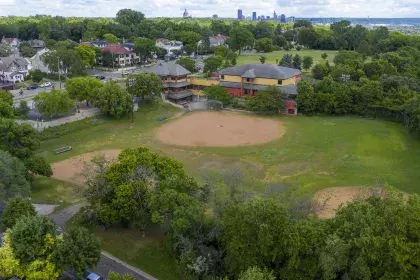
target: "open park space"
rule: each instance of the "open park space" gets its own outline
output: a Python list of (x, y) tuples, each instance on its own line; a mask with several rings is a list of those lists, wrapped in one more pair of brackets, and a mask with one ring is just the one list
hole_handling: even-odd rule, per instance
[(306, 49), (298, 51), (294, 50), (287, 51), (281, 50), (283, 51), (276, 51), (268, 53), (255, 53), (257, 52), (249, 53), (242, 53), (237, 59), (237, 64), (240, 65), (252, 63), (260, 63), (259, 56), (266, 56), (266, 62), (264, 63), (271, 64), (278, 64), (276, 60), (280, 61), (285, 54), (289, 54), (293, 55), (297, 54), (302, 57), (309, 56), (313, 57), (314, 64), (323, 60), (321, 56), (323, 53), (327, 53), (329, 62), (333, 65), (333, 60), (338, 51), (310, 50), (304, 50)]
[[(382, 187), (388, 184), (408, 193), (419, 193), (420, 170), (420, 141), (412, 138), (402, 125), (382, 120), (373, 120), (355, 117), (315, 116), (311, 117), (295, 116), (264, 116), (258, 115), (256, 119), (274, 123), (277, 131), (268, 142), (256, 145), (230, 146), (213, 147), (164, 144), (161, 138), (165, 127), (191, 121), (204, 115), (208, 120), (208, 124), (219, 130), (231, 128), (216, 116), (228, 115), (232, 113), (195, 112), (182, 115), (178, 109), (165, 106), (155, 108), (142, 106), (135, 114), (134, 125), (129, 118), (118, 120), (98, 117), (64, 125), (43, 133), (44, 139), (38, 152), (52, 162), (54, 170), (61, 165), (61, 173), (57, 172), (53, 178), (37, 180), (37, 184), (48, 186), (49, 198), (48, 203), (56, 203), (56, 199), (71, 203), (80, 199), (71, 189), (80, 189), (74, 177), (80, 170), (76, 163), (81, 159), (87, 160), (98, 151), (114, 156), (122, 149), (146, 146), (155, 151), (163, 153), (183, 162), (188, 172), (202, 182), (208, 173), (222, 174), (238, 168), (243, 175), (245, 182), (243, 190), (255, 196), (271, 197), (279, 201), (287, 203), (301, 199), (311, 199), (318, 192), (317, 197), (322, 196), (333, 208), (348, 199), (352, 199), (358, 192), (358, 187)], [(146, 232), (146, 236), (136, 230), (128, 230), (121, 232), (99, 230), (97, 234), (103, 239), (103, 247), (110, 253), (160, 279), (180, 279), (175, 262), (165, 251), (163, 241), (156, 232)], [(64, 146), (73, 146), (71, 151), (57, 155), (53, 155), (53, 150)], [(34, 186), (33, 195), (38, 203), (45, 203), (38, 194), (43, 188)], [(243, 118), (245, 124), (248, 118), (255, 119), (250, 115), (233, 114), (235, 118)], [(222, 134), (216, 131), (210, 136), (222, 138)], [(252, 130), (257, 131), (263, 128), (248, 124)], [(343, 187), (335, 191), (325, 191), (326, 188)], [(194, 143), (183, 136), (182, 143)], [(180, 141), (177, 135), (173, 135), (173, 141)], [(64, 174), (61, 178), (56, 174)], [(161, 121), (163, 115), (166, 121)]]

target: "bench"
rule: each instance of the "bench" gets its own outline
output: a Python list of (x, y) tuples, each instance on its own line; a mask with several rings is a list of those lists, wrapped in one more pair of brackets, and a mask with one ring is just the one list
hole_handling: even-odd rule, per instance
[(58, 154), (59, 154), (72, 150), (72, 147), (70, 146), (67, 146), (63, 147), (53, 150), (53, 153), (57, 155)]

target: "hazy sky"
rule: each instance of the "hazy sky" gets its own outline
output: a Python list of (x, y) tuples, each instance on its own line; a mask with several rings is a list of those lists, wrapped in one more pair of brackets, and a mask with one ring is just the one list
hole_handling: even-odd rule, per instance
[(148, 17), (176, 17), (182, 15), (184, 8), (194, 17), (209, 17), (216, 13), (222, 17), (236, 17), (237, 9), (241, 8), (245, 15), (250, 15), (254, 10), (259, 15), (272, 15), (274, 10), (279, 14), (293, 15), (299, 17), (416, 17), (420, 17), (420, 0), (302, 0), (0, 0), (0, 16), (19, 15), (25, 16), (39, 14), (46, 14), (66, 16), (72, 16), (113, 17), (119, 9), (129, 8), (141, 11)]

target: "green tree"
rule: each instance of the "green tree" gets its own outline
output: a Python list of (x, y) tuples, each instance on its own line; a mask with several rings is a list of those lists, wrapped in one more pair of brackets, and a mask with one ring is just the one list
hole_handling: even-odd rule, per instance
[(306, 71), (310, 70), (313, 65), (314, 61), (312, 56), (305, 56), (303, 57), (302, 66), (305, 71)]
[(286, 39), (283, 35), (276, 34), (274, 38), (274, 44), (279, 47), (281, 48), (286, 46), (288, 43)]
[(12, 53), (12, 51), (10, 45), (5, 43), (0, 43), (0, 57), (7, 57), (11, 55)]
[(254, 36), (257, 40), (263, 38), (273, 38), (274, 36), (274, 27), (271, 23), (264, 21), (259, 21), (253, 30)]
[(56, 224), (50, 220), (47, 216), (41, 215), (34, 216), (27, 216), (19, 219), (12, 229), (11, 236), (11, 247), (16, 258), (23, 263), (29, 263), (39, 258), (46, 258), (53, 253), (55, 248), (50, 243), (55, 235), (56, 228)]
[(118, 11), (116, 16), (116, 20), (119, 24), (131, 27), (137, 25), (142, 21), (144, 20), (144, 16), (145, 15), (140, 12), (134, 10), (128, 9), (122, 9)]
[(67, 80), (65, 86), (66, 91), (71, 99), (74, 99), (80, 101), (92, 101), (97, 98), (99, 90), (105, 85), (101, 81), (93, 77), (77, 77), (73, 78)]
[(87, 45), (80, 45), (74, 48), (79, 55), (83, 65), (86, 67), (93, 67), (96, 63), (96, 52), (94, 47)]
[(230, 104), (232, 101), (233, 97), (229, 94), (225, 88), (218, 85), (212, 85), (214, 86), (207, 87), (204, 91), (204, 95), (210, 100), (216, 100), (220, 101), (225, 105)]
[(289, 54), (285, 54), (282, 58), (279, 64), (279, 66), (287, 67), (292, 68), (294, 67), (293, 62), (293, 55)]
[(103, 35), (103, 40), (106, 42), (110, 44), (117, 44), (118, 42), (118, 38), (114, 34), (108, 33)]
[(49, 177), (53, 175), (53, 173), (50, 165), (46, 160), (44, 157), (36, 156), (32, 155), (32, 156), (24, 160), (25, 165), (32, 173), (40, 175)]
[(241, 280), (274, 280), (276, 279), (273, 274), (272, 272), (258, 268), (259, 267), (253, 267), (249, 268), (245, 271), (241, 273), (238, 279)]
[(151, 58), (153, 53), (157, 51), (156, 50), (155, 41), (145, 38), (138, 38), (134, 40), (135, 44), (135, 47), (136, 53), (140, 55), (140, 58), (143, 63), (148, 59), (150, 59)]
[(261, 55), (259, 59), (262, 65), (263, 64), (266, 62), (266, 57)]
[(326, 60), (328, 58), (328, 54), (327, 53), (323, 53), (321, 56), (323, 60)]
[(369, 44), (366, 40), (362, 40), (364, 41), (361, 41), (357, 48), (357, 52), (361, 53), (364, 57), (370, 56), (371, 54), (371, 49)]
[(179, 64), (185, 68), (189, 71), (191, 72), (195, 72), (195, 61), (193, 59), (186, 57), (182, 57), (178, 59), (178, 64)]
[(44, 76), (43, 72), (40, 71), (42, 70), (36, 69), (31, 71), (30, 70), (30, 75), (33, 81), (37, 83), (38, 83), (42, 80)]
[(21, 100), (19, 104), (19, 108), (18, 109), (20, 116), (26, 117), (26, 116), (30, 110), (29, 106), (28, 106), (26, 101), (25, 100)]
[(230, 29), (229, 36), (228, 45), (235, 51), (239, 51), (239, 55), (243, 49), (252, 47), (254, 43), (254, 37), (252, 33), (245, 27), (241, 26), (236, 26)]
[(74, 270), (81, 277), (85, 271), (96, 266), (100, 259), (101, 255), (100, 241), (96, 236), (84, 228), (77, 227), (75, 228), (71, 228), (63, 237), (62, 241), (60, 241), (54, 254), (54, 263), (63, 270), (70, 268)]
[(228, 54), (229, 50), (227, 46), (225, 45), (221, 45), (216, 47), (214, 52), (215, 56), (219, 56), (224, 58)]
[(284, 108), (284, 95), (280, 89), (276, 86), (270, 86), (265, 89), (258, 91), (255, 96), (249, 97), (246, 101), (247, 108), (253, 111), (265, 112), (278, 113)]
[(184, 46), (184, 50), (188, 53), (192, 53), (192, 52), (196, 51), (198, 42), (202, 39), (202, 35), (196, 32), (192, 31), (180, 31), (177, 35), (178, 40), (182, 41)]
[(1, 224), (3, 229), (12, 228), (17, 222), (20, 218), (27, 216), (36, 216), (36, 211), (30, 200), (25, 198), (20, 197), (11, 198), (7, 203), (6, 207), (5, 207), (1, 217)]
[(300, 55), (296, 54), (293, 57), (293, 68), (301, 70), (302, 68), (302, 59)]
[(328, 75), (330, 71), (326, 63), (322, 62), (317, 64), (312, 68), (312, 74), (315, 79), (320, 80), (321, 80)]
[(9, 92), (4, 91), (0, 90), (0, 118), (13, 118), (14, 116), (13, 99), (13, 95)]
[(298, 30), (298, 40), (299, 44), (309, 48), (312, 48), (316, 43), (317, 38), (317, 34), (314, 28), (310, 27), (310, 28), (305, 27)]
[(34, 97), (35, 106), (39, 113), (45, 116), (50, 117), (64, 113), (66, 113), (75, 107), (74, 101), (70, 99), (68, 92), (58, 90), (53, 88), (50, 92), (43, 92)]
[(243, 204), (229, 206), (222, 215), (221, 225), (223, 230), (223, 243), (226, 249), (226, 265), (229, 272), (237, 274), (252, 266), (263, 267), (280, 267), (287, 266), (294, 254), (295, 246), (297, 235), (292, 225), (287, 212), (284, 208), (274, 201), (257, 199), (248, 201)]
[(268, 53), (266, 52), (271, 52), (275, 49), (274, 48), (273, 42), (271, 38), (262, 38), (255, 41), (255, 45), (254, 48), (259, 52), (263, 52)]
[(315, 95), (313, 87), (312, 87), (308, 81), (304, 80), (298, 84), (298, 94), (296, 99), (297, 103), (298, 110), (300, 113), (309, 114), (315, 113), (317, 109), (317, 99)]
[(24, 47), (20, 48), (20, 52), (23, 57), (33, 57), (37, 52), (36, 50), (32, 48), (27, 46), (22, 46)]
[[(130, 95), (146, 100), (153, 102), (157, 102), (161, 98), (160, 96), (162, 89), (162, 82), (160, 77), (154, 74), (142, 73), (136, 75), (130, 76), (127, 81), (127, 90)], [(132, 84), (130, 84), (130, 80), (133, 80)]]
[(97, 91), (97, 95), (96, 99), (95, 104), (105, 115), (112, 116), (118, 119), (129, 113), (132, 109), (132, 99), (130, 95), (124, 90), (114, 81), (109, 81), (102, 87)]
[(219, 56), (215, 57), (210, 57), (205, 59), (204, 62), (204, 68), (203, 72), (206, 73), (210, 74), (214, 72), (215, 72), (221, 68), (223, 62), (223, 58)]
[(27, 197), (30, 195), (30, 184), (27, 179), (27, 169), (23, 163), (17, 158), (9, 154), (8, 152), (0, 150), (0, 174), (1, 179), (0, 184), (0, 195), (2, 200), (7, 200), (14, 197), (18, 196)]
[(14, 156), (23, 159), (30, 157), (35, 150), (38, 149), (40, 144), (37, 133), (31, 125), (27, 124), (20, 124), (20, 125), (11, 119), (0, 118), (0, 149), (6, 151), (10, 152)]

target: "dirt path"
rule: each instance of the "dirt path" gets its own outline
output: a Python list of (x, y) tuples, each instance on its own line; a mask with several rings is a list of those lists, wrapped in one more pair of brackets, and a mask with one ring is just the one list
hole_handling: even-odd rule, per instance
[(282, 137), (286, 130), (281, 121), (273, 119), (252, 116), (230, 112), (206, 112), (195, 112), (182, 117), (176, 120), (172, 121), (158, 129), (157, 138), (162, 142), (173, 145), (186, 146), (226, 147), (232, 146), (255, 145), (265, 143)]

